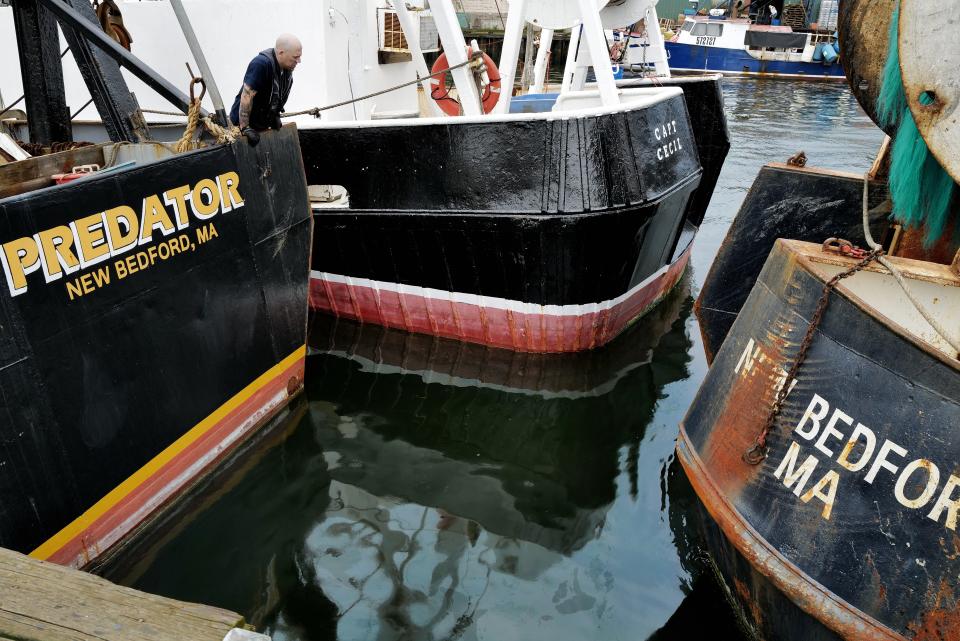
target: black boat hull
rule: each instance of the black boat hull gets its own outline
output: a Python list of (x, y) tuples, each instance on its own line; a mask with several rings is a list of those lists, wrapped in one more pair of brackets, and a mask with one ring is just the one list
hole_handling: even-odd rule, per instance
[[(0, 390), (2, 394), (0, 437), (5, 445), (0, 458), (0, 545), (52, 561), (81, 567), (125, 538), (251, 432), (302, 388), (306, 338), (307, 284), (311, 222), (295, 127), (266, 136), (255, 150), (242, 140), (0, 200), (0, 235), (8, 284), (0, 297), (0, 323), (6, 328), (0, 341)], [(36, 162), (57, 163), (56, 156)]]
[(309, 182), (342, 185), (349, 194), (349, 208), (316, 209), (310, 304), (318, 310), (359, 321), (521, 351), (546, 352), (580, 351), (605, 344), (660, 300), (676, 284), (685, 269), (691, 245), (728, 147), (718, 80), (688, 88), (710, 104), (695, 111), (698, 121), (691, 123), (681, 93), (645, 106), (613, 112), (554, 114), (485, 121), (435, 121), (406, 125), (350, 126), (300, 131)]
[[(831, 237), (843, 238), (861, 247), (866, 246), (862, 226), (863, 176), (851, 173), (802, 168), (780, 163), (772, 163), (762, 167), (730, 227), (712, 264), (694, 308), (698, 321), (708, 362), (712, 362), (757, 279), (769, 253), (778, 237), (811, 242), (820, 242)], [(871, 180), (869, 196), (871, 209), (882, 203), (887, 196), (885, 184)], [(878, 238), (890, 223), (886, 213), (871, 214), (871, 226)]]
[[(960, 455), (960, 441), (954, 428), (960, 423), (960, 368), (944, 352), (914, 338), (863, 301), (862, 292), (874, 292), (882, 273), (869, 271), (853, 275), (832, 296), (804, 363), (767, 438), (768, 456), (755, 466), (743, 458), (760, 434), (805, 333), (827, 279), (855, 263), (805, 243), (778, 240), (752, 292), (733, 325), (683, 423), (677, 448), (680, 459), (705, 508), (704, 526), (714, 559), (756, 630), (766, 639), (955, 639), (960, 629), (954, 585), (960, 568), (960, 540), (956, 533), (960, 499), (960, 479), (955, 472)], [(956, 288), (945, 266), (927, 267), (922, 279)], [(886, 296), (898, 293), (895, 283)]]

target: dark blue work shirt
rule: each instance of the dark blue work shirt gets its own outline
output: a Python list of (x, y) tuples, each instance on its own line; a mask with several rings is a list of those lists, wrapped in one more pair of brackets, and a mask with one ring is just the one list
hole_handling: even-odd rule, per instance
[[(284, 106), (292, 84), (292, 75), (290, 71), (281, 69), (276, 60), (273, 50), (269, 49), (260, 53), (249, 63), (242, 83), (256, 92), (252, 102), (250, 117), (250, 126), (259, 131), (274, 127)], [(235, 124), (239, 124), (239, 109), (242, 92), (242, 86), (235, 99), (230, 114), (231, 121)]]

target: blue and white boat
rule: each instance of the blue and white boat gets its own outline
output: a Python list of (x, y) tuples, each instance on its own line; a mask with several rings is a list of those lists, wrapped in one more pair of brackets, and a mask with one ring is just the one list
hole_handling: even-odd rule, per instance
[(687, 16), (677, 34), (665, 43), (670, 69), (676, 73), (719, 73), (737, 75), (842, 80), (844, 72), (839, 59), (837, 39), (834, 34), (815, 31), (794, 31), (792, 27), (785, 25), (757, 24), (746, 18), (699, 16)]

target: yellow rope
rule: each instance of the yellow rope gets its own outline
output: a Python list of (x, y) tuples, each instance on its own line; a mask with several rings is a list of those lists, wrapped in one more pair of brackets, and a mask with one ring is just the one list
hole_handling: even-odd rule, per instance
[(175, 146), (175, 152), (180, 153), (196, 148), (194, 138), (198, 127), (201, 122), (206, 130), (215, 138), (218, 144), (231, 143), (241, 135), (240, 130), (234, 126), (226, 128), (213, 121), (211, 117), (200, 118), (200, 99), (194, 99), (191, 104), (187, 116), (187, 122), (182, 136)]
[(213, 121), (209, 116), (203, 119), (203, 124), (209, 133), (216, 138), (218, 144), (233, 142), (242, 135), (238, 127), (234, 126), (226, 128)]
[(187, 121), (183, 135), (177, 143), (174, 149), (178, 154), (192, 149), (194, 145), (193, 138), (196, 132), (200, 117), (200, 99), (195, 99), (191, 102), (187, 116)]

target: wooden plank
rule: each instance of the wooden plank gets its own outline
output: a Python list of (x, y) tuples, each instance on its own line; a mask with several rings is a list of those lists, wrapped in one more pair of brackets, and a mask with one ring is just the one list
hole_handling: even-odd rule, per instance
[(210, 606), (178, 601), (116, 585), (102, 578), (59, 565), (36, 560), (18, 553), (0, 548), (0, 641), (9, 638), (28, 641), (222, 641), (231, 629), (244, 626), (243, 618), (234, 612)]
[(11, 158), (13, 162), (31, 158), (30, 154), (23, 150), (11, 136), (0, 129), (0, 151)]
[(40, 178), (47, 178), (56, 173), (67, 173), (75, 166), (93, 163), (103, 165), (104, 161), (104, 144), (100, 144), (32, 158), (26, 160), (5, 165), (0, 170), (0, 187), (16, 187), (19, 183)]

